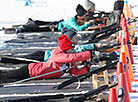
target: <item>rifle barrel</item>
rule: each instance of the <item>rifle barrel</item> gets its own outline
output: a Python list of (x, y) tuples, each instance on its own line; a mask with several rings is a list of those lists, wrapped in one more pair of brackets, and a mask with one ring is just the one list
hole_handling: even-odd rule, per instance
[[(95, 43), (99, 41), (107, 38), (118, 31), (120, 30), (114, 30), (110, 32), (109, 32), (98, 37), (93, 40), (90, 41), (90, 43)], [(88, 41), (87, 43), (89, 43)]]
[[(94, 32), (95, 33), (92, 33), (90, 34), (96, 36), (103, 33), (107, 33), (109, 31), (116, 30), (114, 29), (120, 28), (120, 24), (116, 23), (111, 25), (103, 27), (102, 26), (102, 30)], [(82, 38), (86, 38), (90, 36), (88, 35), (84, 37)]]
[(118, 61), (113, 62), (115, 63), (111, 63), (107, 65), (92, 71), (84, 74), (82, 75), (80, 75), (76, 77), (74, 77), (69, 80), (65, 81), (57, 86), (55, 87), (58, 89), (62, 89), (62, 88), (75, 82), (78, 82), (79, 79), (80, 82), (85, 81), (83, 80), (89, 77), (93, 74), (97, 74), (97, 73), (105, 70), (109, 68), (107, 67), (110, 67), (117, 64)]
[(101, 92), (107, 90), (105, 89), (109, 89), (115, 87), (117, 85), (118, 85), (118, 83), (111, 86), (105, 85), (101, 86), (98, 88), (94, 90), (92, 90), (82, 95), (77, 98), (70, 98), (70, 102), (84, 102), (86, 98), (87, 98), (94, 95), (101, 93)]

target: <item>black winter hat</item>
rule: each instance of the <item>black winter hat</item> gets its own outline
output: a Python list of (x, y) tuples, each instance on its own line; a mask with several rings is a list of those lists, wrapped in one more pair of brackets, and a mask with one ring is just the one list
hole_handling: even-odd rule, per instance
[(124, 5), (124, 1), (122, 0), (117, 0), (116, 2), (115, 0), (114, 6), (114, 10), (123, 10)]
[(76, 30), (65, 28), (62, 29), (62, 34), (65, 35), (67, 35), (70, 40), (78, 33), (75, 31)]
[(87, 12), (83, 7), (83, 5), (82, 7), (79, 3), (76, 9), (77, 15), (78, 16), (82, 16), (86, 14)]

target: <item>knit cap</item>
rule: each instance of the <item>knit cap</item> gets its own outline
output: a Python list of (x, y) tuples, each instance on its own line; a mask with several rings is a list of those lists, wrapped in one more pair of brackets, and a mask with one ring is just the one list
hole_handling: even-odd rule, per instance
[(77, 9), (76, 7), (77, 16), (82, 16), (86, 14), (87, 12), (83, 7), (82, 5), (78, 4)]
[(85, 0), (85, 6), (87, 10), (91, 9), (92, 8), (95, 6), (95, 2), (94, 4), (93, 2), (89, 0)]
[(67, 35), (70, 40), (78, 33), (74, 30), (66, 28), (64, 28), (61, 30), (62, 34), (63, 35)]
[(61, 35), (61, 37), (60, 35), (58, 39), (59, 45), (59, 47), (64, 51), (69, 50), (67, 49), (75, 48), (75, 44), (66, 36), (68, 35)]

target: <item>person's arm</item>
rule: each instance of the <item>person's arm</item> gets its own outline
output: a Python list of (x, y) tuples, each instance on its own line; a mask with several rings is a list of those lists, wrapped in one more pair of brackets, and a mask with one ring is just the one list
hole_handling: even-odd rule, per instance
[[(67, 26), (68, 26), (68, 25), (72, 27), (74, 29), (78, 31), (82, 31), (89, 27), (91, 25), (88, 23), (86, 23), (82, 25), (81, 26), (77, 24), (77, 22), (75, 18), (73, 18), (69, 20)], [(67, 28), (68, 28), (68, 27), (67, 27)]]
[(44, 62), (48, 61), (48, 60), (52, 55), (52, 51), (50, 50), (46, 50), (45, 53), (44, 58)]
[(75, 50), (74, 48), (75, 52), (79, 52), (91, 50), (95, 49), (95, 44), (87, 44), (83, 45), (75, 45)]
[(72, 63), (80, 61), (83, 61), (88, 59), (91, 58), (91, 51), (87, 51), (83, 52), (72, 54), (61, 53), (56, 55), (52, 58), (53, 61), (59, 63)]

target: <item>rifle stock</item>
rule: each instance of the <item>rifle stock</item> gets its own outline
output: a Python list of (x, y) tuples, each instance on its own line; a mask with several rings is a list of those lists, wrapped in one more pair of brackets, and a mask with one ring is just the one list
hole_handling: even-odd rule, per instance
[(112, 48), (100, 51), (101, 52), (111, 53), (118, 50), (120, 47), (114, 47)]
[(101, 48), (97, 48), (98, 51), (103, 51), (109, 49), (110, 49), (116, 46), (117, 47), (121, 45), (121, 43), (117, 43), (109, 46), (104, 46)]
[(83, 80), (89, 77), (93, 74), (98, 74), (96, 73), (101, 72), (108, 69), (108, 67), (111, 67), (117, 64), (118, 61), (113, 62), (115, 63), (111, 63), (107, 65), (97, 69), (89, 72), (82, 75), (80, 75), (76, 77), (71, 78), (71, 79), (66, 81), (62, 83), (57, 86), (56, 86), (53, 88), (61, 89), (66, 86), (71, 84), (75, 82), (78, 82), (79, 79), (80, 82), (85, 81)]
[(119, 84), (115, 84), (111, 86), (105, 85), (101, 86), (98, 88), (94, 90), (92, 90), (82, 95), (77, 98), (70, 98), (70, 102), (84, 102), (86, 99), (87, 98), (94, 95), (101, 93), (101, 92), (107, 90), (105, 89), (109, 89), (114, 87)]
[[(101, 52), (108, 51), (106, 52), (120, 48), (121, 43), (117, 43), (109, 46), (104, 46), (100, 48), (96, 48), (98, 49), (96, 50)], [(127, 41), (127, 44), (131, 44), (131, 42)]]
[(101, 28), (106, 26), (104, 25), (105, 26), (100, 26), (90, 27), (84, 30), (86, 31), (90, 31), (98, 29), (103, 29)]

